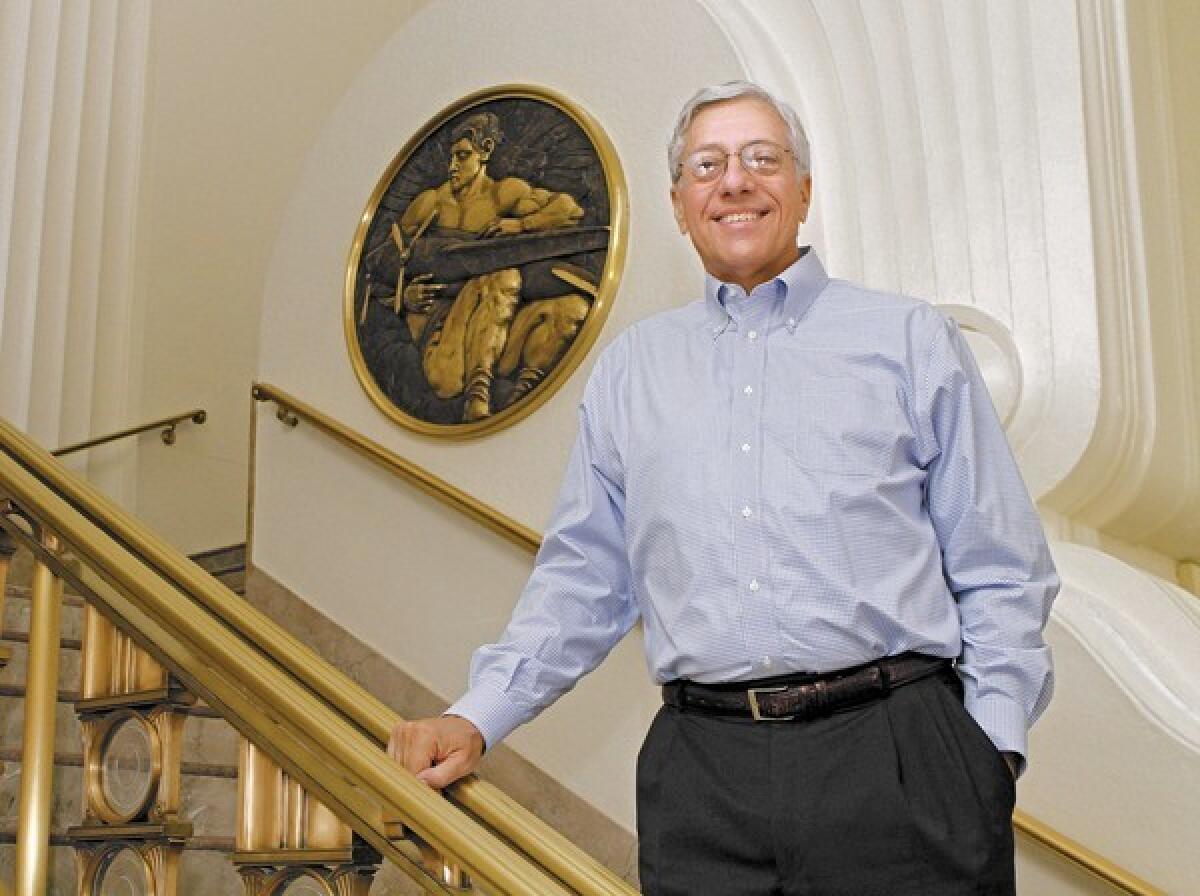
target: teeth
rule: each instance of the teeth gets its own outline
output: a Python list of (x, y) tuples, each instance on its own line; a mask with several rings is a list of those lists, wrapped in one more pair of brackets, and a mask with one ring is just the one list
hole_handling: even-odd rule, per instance
[(730, 223), (745, 222), (755, 220), (761, 217), (761, 213), (739, 213), (721, 216), (720, 221), (724, 223)]

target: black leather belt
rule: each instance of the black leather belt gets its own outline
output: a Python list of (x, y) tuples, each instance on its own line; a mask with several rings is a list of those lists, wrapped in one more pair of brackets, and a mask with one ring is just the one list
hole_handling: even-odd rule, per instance
[(719, 715), (749, 717), (757, 721), (801, 721), (874, 701), (885, 696), (894, 689), (951, 668), (951, 660), (914, 653), (905, 653), (831, 673), (811, 675), (794, 675), (762, 680), (719, 684), (702, 684), (686, 680), (675, 680), (662, 687), (664, 703), (680, 709)]

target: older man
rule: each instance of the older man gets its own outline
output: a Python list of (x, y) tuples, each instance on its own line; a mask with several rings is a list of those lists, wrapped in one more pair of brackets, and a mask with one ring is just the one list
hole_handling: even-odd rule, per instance
[(1011, 811), (1029, 725), (1045, 707), (1052, 689), (1052, 664), (1041, 633), (1058, 584), (1038, 521), (970, 353), (956, 327), (927, 304), (828, 278), (814, 252), (796, 245), (812, 197), (805, 136), (793, 112), (756, 85), (738, 82), (699, 92), (683, 109), (669, 151), (674, 215), (707, 270), (705, 298), (631, 326), (598, 359), (582, 402), (580, 430), (560, 498), (528, 585), (502, 638), (475, 654), (469, 691), (441, 719), (398, 726), (390, 746), (393, 755), (435, 787), (474, 769), (482, 751), (541, 710), (596, 665), (639, 616), (644, 620), (650, 672), (663, 686), (664, 702), (638, 758), (640, 879), (647, 894), (889, 894), (1013, 894)]

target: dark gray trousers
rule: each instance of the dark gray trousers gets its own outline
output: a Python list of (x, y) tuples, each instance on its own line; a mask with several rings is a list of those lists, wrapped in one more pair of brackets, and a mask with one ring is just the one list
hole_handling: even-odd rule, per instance
[(760, 722), (698, 714), (665, 706), (654, 720), (638, 758), (637, 787), (640, 881), (648, 896), (1015, 896), (1012, 815), (1016, 789), (1003, 757), (963, 708), (958, 674), (949, 670), (908, 685), (871, 704), (805, 722)]

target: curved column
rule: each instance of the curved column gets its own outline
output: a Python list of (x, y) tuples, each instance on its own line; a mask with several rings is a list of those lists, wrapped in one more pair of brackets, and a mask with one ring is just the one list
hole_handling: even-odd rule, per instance
[(51, 445), (127, 424), (135, 387), (130, 358), (136, 354), (132, 262), (149, 12), (147, 2), (105, 3), (15, 0), (0, 5), (0, 384), (0, 415), (13, 421), (43, 442)]

